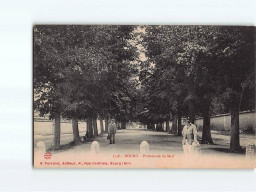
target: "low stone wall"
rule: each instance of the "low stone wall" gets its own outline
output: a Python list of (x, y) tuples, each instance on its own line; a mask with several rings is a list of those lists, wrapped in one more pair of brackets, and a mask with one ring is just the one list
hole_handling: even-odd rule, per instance
[[(221, 114), (223, 115), (218, 115), (211, 117), (210, 123), (210, 127), (211, 129), (220, 130), (230, 130), (231, 126), (231, 118), (230, 114)], [(256, 131), (256, 115), (255, 111), (251, 112), (247, 111), (245, 112), (241, 112), (239, 116), (240, 129), (244, 129), (248, 127), (248, 126), (252, 126), (255, 133)], [(197, 126), (199, 130), (201, 130), (203, 126), (203, 119), (201, 118), (197, 118), (195, 121), (195, 125)]]
[[(53, 125), (53, 121), (51, 120), (44, 120), (46, 121), (40, 120), (36, 120), (38, 121), (34, 121), (34, 135), (53, 135), (54, 133)], [(71, 134), (73, 133), (72, 128), (72, 124), (71, 120), (62, 120), (61, 123), (61, 133), (64, 134)], [(79, 132), (83, 135), (85, 134), (86, 130), (87, 127), (86, 122), (78, 122)], [(97, 120), (98, 133), (101, 133), (100, 128), (100, 122), (101, 121)], [(104, 128), (105, 130), (105, 121), (103, 121)]]

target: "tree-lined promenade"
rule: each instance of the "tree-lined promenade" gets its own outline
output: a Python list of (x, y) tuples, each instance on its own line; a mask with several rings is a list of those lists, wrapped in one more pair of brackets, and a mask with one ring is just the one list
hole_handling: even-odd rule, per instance
[[(154, 129), (156, 124), (156, 130), (161, 131), (165, 121), (167, 132), (181, 135), (181, 118), (189, 116), (193, 120), (197, 117), (203, 117), (203, 125), (202, 142), (211, 144), (215, 141), (211, 138), (210, 123), (210, 116), (229, 112), (231, 116), (230, 150), (234, 152), (241, 150), (239, 139), (239, 111), (248, 110), (253, 110), (255, 106), (255, 58), (254, 54), (255, 32), (255, 27), (217, 26), (124, 26), (120, 25), (92, 26), (67, 25), (63, 26), (41, 26), (34, 26), (34, 109), (42, 115), (50, 113), (50, 118), (54, 120), (54, 149), (58, 150), (60, 146), (60, 116), (72, 120), (73, 140), (76, 145), (81, 142), (79, 134), (78, 121), (83, 119), (87, 124), (87, 137), (92, 138), (98, 136), (98, 128), (103, 132), (107, 131), (109, 118), (114, 118), (119, 129), (124, 129), (127, 121), (137, 121), (146, 125), (150, 129)], [(96, 122), (97, 118), (101, 121), (98, 127)], [(171, 129), (168, 124), (171, 120), (173, 124)], [(102, 124), (105, 119), (105, 128)]]

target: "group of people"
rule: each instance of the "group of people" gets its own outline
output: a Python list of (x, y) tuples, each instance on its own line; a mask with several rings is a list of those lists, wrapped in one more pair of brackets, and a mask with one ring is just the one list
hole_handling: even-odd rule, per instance
[[(186, 155), (190, 155), (194, 153), (195, 152), (195, 148), (199, 146), (199, 143), (197, 139), (197, 129), (196, 127), (188, 117), (185, 121), (186, 123), (186, 124), (183, 129), (182, 134), (183, 138), (182, 140), (182, 144), (185, 156)], [(117, 129), (114, 118), (113, 120), (112, 118), (108, 127), (108, 139), (110, 140), (110, 144), (115, 144), (115, 136)]]

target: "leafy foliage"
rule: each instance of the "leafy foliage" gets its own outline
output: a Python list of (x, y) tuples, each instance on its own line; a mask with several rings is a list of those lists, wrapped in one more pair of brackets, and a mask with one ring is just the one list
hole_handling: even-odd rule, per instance
[(136, 51), (129, 42), (134, 26), (84, 26), (70, 25), (68, 26), (35, 26), (34, 31), (34, 93), (36, 94), (34, 107), (38, 109), (42, 115), (46, 113), (61, 112), (65, 117), (70, 118), (74, 116), (81, 118), (91, 117), (95, 118), (99, 115), (115, 115), (121, 119), (125, 119), (126, 113), (130, 102), (129, 97), (129, 88), (133, 87), (129, 79), (135, 71), (134, 65), (129, 62), (136, 60)]

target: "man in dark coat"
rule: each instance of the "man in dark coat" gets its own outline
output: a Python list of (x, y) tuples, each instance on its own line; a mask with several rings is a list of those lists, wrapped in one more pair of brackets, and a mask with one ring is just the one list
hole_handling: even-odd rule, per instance
[(113, 120), (112, 118), (108, 128), (108, 132), (110, 136), (110, 144), (113, 144), (111, 143), (115, 144), (115, 136), (117, 128), (115, 122), (114, 118)]

